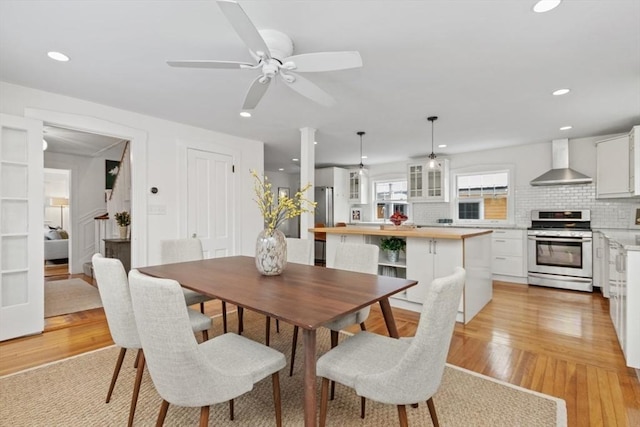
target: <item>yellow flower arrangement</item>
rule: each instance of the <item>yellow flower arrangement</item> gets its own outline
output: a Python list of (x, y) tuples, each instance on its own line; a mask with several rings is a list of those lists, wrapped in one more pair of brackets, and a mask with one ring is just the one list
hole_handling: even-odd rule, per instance
[(304, 197), (304, 193), (312, 186), (308, 184), (301, 189), (291, 198), (285, 195), (276, 198), (272, 190), (272, 185), (268, 180), (267, 176), (260, 178), (255, 170), (250, 171), (255, 180), (254, 191), (256, 196), (255, 200), (260, 210), (263, 217), (265, 230), (271, 232), (277, 228), (285, 221), (300, 215), (305, 212), (313, 212), (317, 204), (309, 200)]

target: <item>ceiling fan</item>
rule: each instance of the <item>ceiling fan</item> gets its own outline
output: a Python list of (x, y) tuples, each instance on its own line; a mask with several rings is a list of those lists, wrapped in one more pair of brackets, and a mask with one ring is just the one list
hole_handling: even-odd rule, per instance
[(335, 103), (333, 97), (312, 82), (301, 76), (297, 73), (334, 71), (362, 67), (362, 60), (358, 51), (322, 52), (293, 55), (293, 41), (285, 34), (276, 30), (258, 30), (237, 2), (230, 0), (217, 0), (218, 5), (237, 33), (247, 46), (256, 63), (255, 64), (231, 61), (207, 60), (171, 60), (166, 63), (173, 67), (226, 69), (240, 69), (259, 70), (260, 74), (253, 80), (245, 97), (242, 110), (253, 110), (257, 105), (264, 95), (273, 79), (278, 76), (292, 89), (302, 95), (322, 105), (330, 106)]

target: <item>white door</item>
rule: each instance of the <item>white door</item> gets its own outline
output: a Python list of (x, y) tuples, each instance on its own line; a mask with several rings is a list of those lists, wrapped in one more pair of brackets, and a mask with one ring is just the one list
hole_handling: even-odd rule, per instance
[(0, 341), (30, 334), (43, 332), (44, 324), (44, 283), (43, 184), (42, 121), (0, 114)]
[(213, 258), (229, 256), (235, 253), (234, 248), (234, 222), (233, 159), (231, 155), (187, 148), (187, 199), (187, 231), (189, 236), (199, 238), (202, 243), (205, 258)]

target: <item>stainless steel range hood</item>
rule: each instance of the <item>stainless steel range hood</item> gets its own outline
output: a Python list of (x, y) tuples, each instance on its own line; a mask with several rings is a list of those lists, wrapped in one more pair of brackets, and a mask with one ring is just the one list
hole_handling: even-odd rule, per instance
[(534, 179), (529, 183), (533, 186), (564, 185), (592, 183), (593, 179), (581, 173), (569, 168), (569, 154), (568, 139), (552, 140), (552, 169)]

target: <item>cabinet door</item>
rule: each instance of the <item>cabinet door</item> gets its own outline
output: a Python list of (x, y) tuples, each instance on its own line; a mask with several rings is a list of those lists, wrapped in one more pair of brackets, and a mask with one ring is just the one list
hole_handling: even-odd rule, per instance
[(448, 165), (448, 159), (444, 159), (440, 160), (436, 160), (435, 167), (426, 167), (425, 172), (425, 196), (426, 200), (430, 201), (449, 202), (449, 197), (448, 176), (449, 172)]
[(425, 164), (413, 164), (408, 166), (407, 176), (408, 186), (408, 196), (407, 194), (409, 200), (420, 200), (424, 198), (424, 184), (425, 176), (424, 178)]
[(433, 256), (433, 244), (432, 239), (420, 238), (407, 238), (406, 253), (407, 279), (418, 280), (418, 284), (407, 289), (406, 295), (408, 300), (422, 304), (426, 295), (426, 291), (433, 278), (434, 273)]
[(596, 186), (596, 198), (630, 197), (629, 184), (629, 179), (630, 175), (629, 166), (629, 139), (628, 134), (624, 136), (600, 142), (596, 145), (597, 161)]
[(337, 248), (340, 243), (365, 243), (365, 235), (349, 234), (327, 234), (326, 249), (326, 267), (333, 268), (335, 264), (335, 257)]

